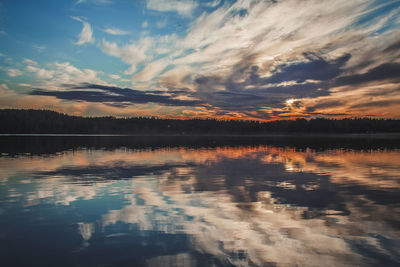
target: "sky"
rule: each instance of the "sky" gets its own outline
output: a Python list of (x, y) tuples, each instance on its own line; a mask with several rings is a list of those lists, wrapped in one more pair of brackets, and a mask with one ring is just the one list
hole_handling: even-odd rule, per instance
[(331, 118), (358, 117), (385, 118), (400, 118), (400, 1), (379, 0), (253, 0), (70, 0), (56, 1), (48, 0), (1, 0), (0, 5), (0, 108), (21, 108), (48, 109), (72, 115), (129, 117), (134, 116), (155, 116), (163, 118), (203, 118), (261, 120), (326, 117)]

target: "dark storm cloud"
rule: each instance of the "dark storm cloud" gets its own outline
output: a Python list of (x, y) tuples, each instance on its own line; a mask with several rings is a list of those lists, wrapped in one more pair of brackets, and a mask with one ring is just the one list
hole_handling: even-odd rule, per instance
[(181, 106), (196, 106), (201, 104), (201, 101), (191, 100), (184, 100), (174, 99), (172, 95), (176, 95), (178, 93), (173, 92), (168, 95), (161, 95), (161, 91), (141, 91), (127, 88), (123, 88), (93, 84), (82, 84), (75, 86), (68, 86), (66, 91), (52, 91), (40, 89), (36, 89), (29, 93), (32, 95), (47, 96), (53, 96), (59, 99), (92, 102), (98, 102), (120, 107), (130, 104), (138, 104), (157, 103), (162, 105)]

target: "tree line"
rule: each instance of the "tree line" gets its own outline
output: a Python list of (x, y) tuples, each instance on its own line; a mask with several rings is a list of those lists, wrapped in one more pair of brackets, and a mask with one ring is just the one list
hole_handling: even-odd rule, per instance
[(267, 122), (235, 120), (197, 119), (182, 120), (138, 117), (127, 118), (103, 117), (88, 117), (72, 116), (48, 110), (16, 109), (0, 109), (0, 133), (5, 134), (114, 134), (144, 134), (161, 135), (176, 134), (180, 135), (203, 134), (217, 135), (220, 134), (236, 134), (240, 135), (247, 134), (290, 133), (400, 133), (400, 120), (392, 119), (352, 118), (342, 119), (337, 119), (317, 118), (308, 120), (304, 119), (288, 120), (282, 120)]

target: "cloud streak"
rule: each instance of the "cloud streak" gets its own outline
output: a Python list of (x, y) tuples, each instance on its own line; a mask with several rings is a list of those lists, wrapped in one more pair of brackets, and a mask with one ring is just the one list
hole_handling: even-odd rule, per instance
[(114, 35), (129, 35), (130, 33), (130, 32), (116, 28), (111, 27), (107, 27), (103, 29), (103, 31), (109, 34)]
[(83, 27), (81, 31), (78, 36), (78, 41), (74, 44), (78, 45), (82, 45), (86, 43), (94, 43), (95, 40), (93, 36), (93, 31), (91, 25), (86, 21), (81, 18), (77, 17), (70, 17), (73, 19), (82, 23), (83, 25)]
[(17, 77), (22, 75), (23, 74), (19, 69), (11, 68), (7, 68), (6, 71), (8, 75), (8, 76), (13, 77)]
[(161, 95), (162, 92), (158, 91), (151, 91), (147, 92), (126, 88), (122, 88), (102, 85), (94, 84), (82, 84), (77, 86), (72, 86), (63, 91), (52, 91), (40, 89), (36, 89), (30, 92), (30, 95), (45, 96), (52, 96), (64, 100), (82, 101), (104, 103), (115, 105), (122, 107), (132, 104), (141, 104), (156, 103), (161, 105), (178, 106), (191, 106), (200, 105), (202, 101), (192, 100), (182, 100), (174, 98), (171, 94), (167, 95)]
[(176, 12), (181, 15), (186, 16), (191, 16), (193, 11), (198, 5), (195, 1), (189, 0), (147, 0), (147, 6), (146, 4), (147, 9), (152, 10), (163, 12)]

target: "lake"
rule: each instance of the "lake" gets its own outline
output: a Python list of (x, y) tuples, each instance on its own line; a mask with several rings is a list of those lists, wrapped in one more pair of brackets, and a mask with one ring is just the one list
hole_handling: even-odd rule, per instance
[(338, 137), (295, 137), (281, 136), (259, 137), (154, 137), (122, 136), (0, 136), (0, 253), (2, 266), (400, 266), (400, 143), (398, 138)]

